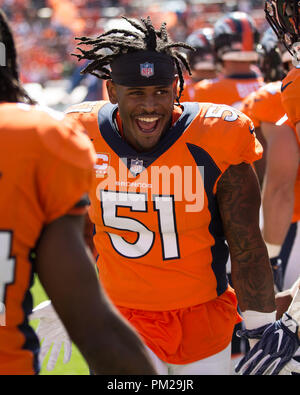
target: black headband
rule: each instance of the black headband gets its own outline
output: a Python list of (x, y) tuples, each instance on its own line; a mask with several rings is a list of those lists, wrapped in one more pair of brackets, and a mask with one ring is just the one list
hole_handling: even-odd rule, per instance
[(121, 55), (114, 60), (111, 65), (111, 71), (112, 81), (117, 84), (130, 87), (160, 85), (170, 85), (174, 81), (175, 75), (175, 69), (174, 62), (171, 56), (153, 51), (138, 51)]

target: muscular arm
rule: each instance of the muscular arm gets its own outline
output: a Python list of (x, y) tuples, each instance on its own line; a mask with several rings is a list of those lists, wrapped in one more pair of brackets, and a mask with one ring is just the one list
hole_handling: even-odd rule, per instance
[(260, 312), (271, 312), (275, 310), (273, 276), (266, 248), (259, 227), (260, 192), (257, 178), (251, 166), (247, 164), (243, 163), (239, 165), (230, 166), (223, 175), (219, 181), (217, 191), (217, 197), (224, 228), (225, 235), (227, 239), (230, 251), (232, 270), (232, 277), (233, 285), (237, 294), (239, 305), (242, 311), (248, 310), (252, 310)]
[(129, 325), (114, 308), (105, 295), (101, 288), (94, 267), (94, 262), (85, 245), (83, 237), (84, 218), (77, 216), (64, 216), (47, 225), (42, 234), (37, 250), (37, 272), (43, 285), (71, 338), (77, 346), (87, 361), (91, 369), (97, 374), (155, 374), (146, 354), (146, 351), (141, 341)]
[(299, 155), (296, 138), (291, 128), (286, 125), (277, 126), (273, 124), (273, 129), (272, 138), (270, 142), (268, 150), (267, 163), (263, 193), (263, 197), (262, 201), (263, 205), (264, 225), (263, 234), (265, 241), (271, 244), (282, 245), (291, 223), (294, 207), (294, 189), (299, 163)]

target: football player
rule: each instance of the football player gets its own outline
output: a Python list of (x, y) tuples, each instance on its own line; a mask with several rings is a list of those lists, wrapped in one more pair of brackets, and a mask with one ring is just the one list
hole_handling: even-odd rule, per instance
[[(300, 126), (299, 119), (300, 109), (298, 104), (300, 75), (299, 68), (300, 55), (299, 54), (299, 32), (298, 19), (300, 14), (298, 3), (293, 1), (266, 1), (265, 6), (266, 18), (277, 35), (292, 56), (295, 67), (292, 68), (282, 82), (281, 93), (283, 107), (287, 115), (287, 122), (282, 121), (281, 123), (288, 123), (292, 130), (290, 133), (293, 137), (288, 149), (284, 165), (294, 169), (291, 176), (287, 176), (286, 170), (277, 175), (278, 181), (275, 183), (278, 185), (277, 202), (273, 201), (273, 214), (276, 207), (280, 207), (280, 225), (276, 229), (272, 230), (272, 219), (270, 214), (268, 229), (268, 240), (273, 246), (274, 250), (279, 249), (288, 229), (288, 220), (293, 217), (294, 199), (291, 192), (297, 187), (297, 176), (299, 157), (299, 146)], [(294, 232), (293, 238), (297, 236), (297, 227)], [(286, 285), (290, 286), (294, 280), (292, 280)], [(280, 141), (277, 146), (280, 147)]]
[[(89, 66), (82, 71), (107, 80), (110, 101), (88, 102), (76, 105), (68, 110), (68, 116), (81, 122), (92, 140), (98, 157), (90, 198), (89, 216), (95, 227), (94, 243), (99, 255), (97, 262), (100, 278), (110, 298), (125, 317), (140, 333), (160, 374), (229, 374), (231, 369), (231, 341), (234, 325), (241, 320), (236, 308), (239, 302), (248, 330), (275, 322), (275, 306), (272, 271), (259, 226), (260, 190), (251, 164), (262, 156), (261, 147), (255, 137), (253, 126), (249, 118), (232, 107), (210, 103), (180, 102), (180, 95), (184, 87), (183, 66), (188, 64), (177, 49), (187, 44), (170, 42), (165, 24), (157, 31), (147, 17), (137, 26), (138, 32), (113, 30), (94, 38), (82, 37), (79, 42), (79, 59), (90, 59)], [(229, 249), (232, 262), (232, 275), (235, 291), (229, 286), (226, 271)], [(112, 50), (110, 56), (103, 55), (102, 48)], [(178, 96), (177, 81), (181, 87)]]
[[(255, 168), (262, 188), (266, 163), (267, 143), (273, 135), (268, 125), (274, 124), (285, 114), (281, 101), (281, 81), (285, 74), (282, 58), (282, 52), (279, 47), (277, 37), (270, 27), (265, 33), (257, 47), (258, 57), (258, 66), (262, 73), (264, 79), (265, 85), (253, 92), (244, 99), (241, 106), (241, 111), (250, 117), (254, 124), (257, 138), (263, 146), (264, 150), (263, 158), (255, 163)], [(268, 110), (272, 107), (272, 111)]]
[[(271, 247), (269, 254), (274, 272), (277, 290), (287, 290), (299, 275), (298, 255), (297, 251), (299, 243), (296, 236), (297, 224), (300, 218), (299, 201), (300, 197), (299, 190), (300, 183), (299, 160), (297, 137), (292, 128), (285, 124), (280, 127), (277, 120), (282, 118), (285, 113), (281, 100), (281, 81), (285, 74), (284, 62), (289, 63), (289, 70), (292, 66), (292, 57), (287, 57), (283, 51), (276, 35), (270, 27), (264, 35), (258, 48), (260, 68), (263, 74), (266, 85), (249, 95), (243, 102), (242, 111), (251, 118), (254, 124), (258, 138), (264, 146), (264, 152), (263, 159), (254, 163), (262, 186), (265, 173), (265, 165), (268, 159), (266, 177), (263, 190), (263, 211), (265, 219), (263, 233), (267, 240), (273, 239), (282, 227), (282, 218), (285, 222), (290, 216), (281, 216), (282, 210), (278, 210), (278, 200), (283, 199), (279, 207), (290, 206), (289, 197), (291, 192), (294, 196), (294, 209), (292, 213), (292, 223), (288, 232), (285, 225), (283, 233), (287, 235), (278, 256), (278, 251), (273, 252)], [(274, 226), (274, 220), (281, 223), (280, 227)], [(288, 182), (282, 183), (283, 174)], [(279, 235), (281, 242), (283, 236)]]
[[(288, 118), (286, 122), (293, 129), (285, 129), (290, 132), (287, 136), (279, 133), (275, 141), (269, 148), (272, 152), (273, 160), (272, 167), (274, 171), (266, 184), (277, 182), (278, 189), (269, 200), (268, 205), (269, 215), (265, 219), (268, 223), (264, 223), (264, 236), (268, 244), (268, 248), (275, 256), (279, 254), (282, 243), (286, 235), (293, 216), (295, 187), (299, 162), (299, 133), (300, 129), (299, 118), (300, 111), (299, 104), (299, 69), (298, 65), (300, 60), (299, 45), (300, 34), (299, 25), (300, 6), (298, 1), (290, 0), (266, 0), (265, 5), (266, 18), (279, 38), (293, 57), (296, 67), (292, 69), (282, 83), (281, 91), (283, 106)], [(300, 291), (296, 282), (296, 293), (289, 309), (282, 317), (279, 323), (270, 331), (263, 327), (255, 331), (245, 332), (246, 337), (256, 336), (261, 332), (261, 339), (252, 349), (236, 369), (245, 374), (277, 374), (283, 361), (287, 356), (292, 357), (296, 352), (299, 346), (300, 304)], [(292, 360), (284, 368), (287, 375), (293, 372), (300, 372), (299, 364)], [(271, 159), (269, 151), (268, 160), (268, 166)], [(297, 231), (291, 237), (297, 237)], [(280, 163), (277, 167), (275, 162)], [(283, 158), (284, 162), (279, 159)]]
[[(142, 342), (108, 300), (100, 285), (94, 270), (93, 260), (86, 249), (82, 232), (84, 216), (88, 205), (87, 193), (90, 189), (93, 176), (93, 168), (96, 158), (93, 147), (83, 130), (77, 123), (61, 114), (35, 106), (20, 84), (14, 39), (4, 13), (0, 9), (0, 37), (5, 49), (5, 62), (0, 67), (0, 292), (0, 374), (36, 374), (40, 371), (39, 354), (40, 345), (36, 334), (29, 324), (28, 317), (32, 310), (32, 298), (30, 291), (35, 271), (53, 303), (54, 308), (47, 302), (42, 306), (48, 313), (49, 320), (58, 313), (71, 338), (76, 344), (89, 365), (97, 374), (151, 374), (155, 372), (147, 356)], [(33, 250), (36, 257), (32, 262)]]
[(181, 101), (194, 101), (194, 97), (195, 93), (194, 88), (196, 83), (204, 79), (211, 79), (217, 77), (217, 72), (213, 47), (213, 29), (209, 27), (207, 27), (196, 30), (189, 35), (186, 40), (186, 43), (194, 48), (194, 51), (187, 51), (187, 57), (191, 70), (191, 75), (188, 73), (185, 74), (185, 88), (181, 97)]

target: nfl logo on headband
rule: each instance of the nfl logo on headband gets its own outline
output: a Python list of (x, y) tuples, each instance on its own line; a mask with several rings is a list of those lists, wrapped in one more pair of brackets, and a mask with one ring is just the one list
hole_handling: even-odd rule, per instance
[(145, 62), (147, 63), (140, 64), (140, 70), (141, 76), (149, 78), (150, 77), (154, 75), (154, 65), (153, 63)]

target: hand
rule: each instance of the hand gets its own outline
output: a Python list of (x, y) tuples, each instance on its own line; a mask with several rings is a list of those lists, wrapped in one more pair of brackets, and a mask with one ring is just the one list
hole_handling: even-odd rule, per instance
[(240, 361), (235, 370), (239, 375), (268, 375), (291, 374), (291, 372), (300, 372), (300, 364), (291, 359), (300, 345), (300, 341), (298, 335), (298, 323), (285, 312), (281, 319), (272, 324), (268, 325), (252, 330), (245, 330), (239, 331), (239, 336), (248, 338), (256, 338), (260, 339)]
[(36, 331), (39, 339), (42, 344), (39, 356), (40, 366), (43, 362), (53, 342), (53, 345), (47, 365), (47, 370), (50, 371), (54, 369), (62, 346), (64, 343), (64, 363), (68, 363), (71, 357), (72, 349), (72, 343), (65, 329), (53, 307), (50, 301), (45, 301), (37, 306), (29, 317), (30, 320), (40, 319), (39, 325)]

